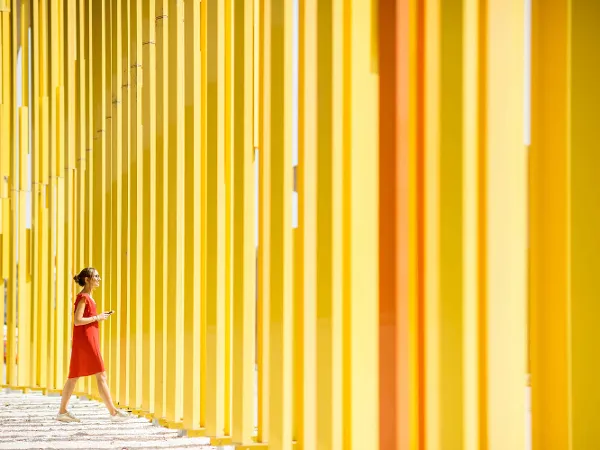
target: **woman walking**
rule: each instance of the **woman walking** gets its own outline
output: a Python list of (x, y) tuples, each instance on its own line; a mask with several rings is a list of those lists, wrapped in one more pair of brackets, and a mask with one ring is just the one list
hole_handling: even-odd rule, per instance
[(93, 291), (100, 285), (100, 276), (94, 268), (86, 268), (74, 277), (75, 282), (83, 288), (76, 298), (74, 304), (74, 322), (72, 350), (69, 375), (62, 392), (62, 398), (57, 420), (63, 422), (79, 422), (81, 421), (66, 409), (67, 405), (79, 378), (84, 376), (95, 375), (97, 380), (98, 390), (111, 416), (111, 420), (117, 422), (127, 420), (130, 415), (114, 407), (107, 383), (104, 365), (100, 351), (98, 331), (98, 323), (109, 318), (112, 311), (98, 314), (96, 310), (96, 304), (91, 295)]

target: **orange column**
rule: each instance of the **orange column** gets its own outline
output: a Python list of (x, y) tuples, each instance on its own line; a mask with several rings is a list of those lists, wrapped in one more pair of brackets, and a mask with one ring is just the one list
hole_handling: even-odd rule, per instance
[(417, 279), (416, 238), (416, 197), (414, 193), (416, 189), (416, 78), (417, 59), (414, 51), (416, 39), (416, 3), (412, 0), (379, 0), (379, 10), (387, 13), (379, 15), (379, 73), (380, 77), (379, 104), (380, 174), (380, 219), (379, 223), (380, 241), (380, 300), (379, 323), (380, 351), (380, 448), (401, 449), (418, 448), (418, 417), (416, 409), (418, 396), (417, 371), (417, 336), (416, 283)]

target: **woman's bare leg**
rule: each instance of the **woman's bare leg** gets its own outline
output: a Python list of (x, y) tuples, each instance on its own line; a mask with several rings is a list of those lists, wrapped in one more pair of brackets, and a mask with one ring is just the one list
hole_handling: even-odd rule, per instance
[(96, 374), (98, 389), (99, 393), (111, 415), (116, 414), (116, 409), (113, 403), (111, 396), (106, 379), (106, 375), (104, 371)]
[(65, 384), (62, 393), (61, 403), (60, 407), (59, 414), (63, 414), (67, 412), (66, 408), (69, 401), (74, 391), (78, 378), (69, 378)]

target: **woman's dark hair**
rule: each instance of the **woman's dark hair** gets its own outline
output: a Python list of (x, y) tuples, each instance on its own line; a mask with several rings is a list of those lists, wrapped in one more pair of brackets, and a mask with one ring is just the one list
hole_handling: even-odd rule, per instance
[(95, 274), (97, 272), (95, 268), (91, 267), (87, 267), (87, 268), (82, 269), (80, 273), (74, 277), (73, 278), (76, 283), (81, 286), (85, 286), (85, 279), (88, 278), (92, 278)]

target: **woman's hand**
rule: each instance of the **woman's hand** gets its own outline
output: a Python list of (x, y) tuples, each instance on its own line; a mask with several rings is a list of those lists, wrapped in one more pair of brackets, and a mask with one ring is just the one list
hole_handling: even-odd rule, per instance
[(106, 320), (110, 315), (108, 313), (104, 312), (96, 316), (98, 322)]

